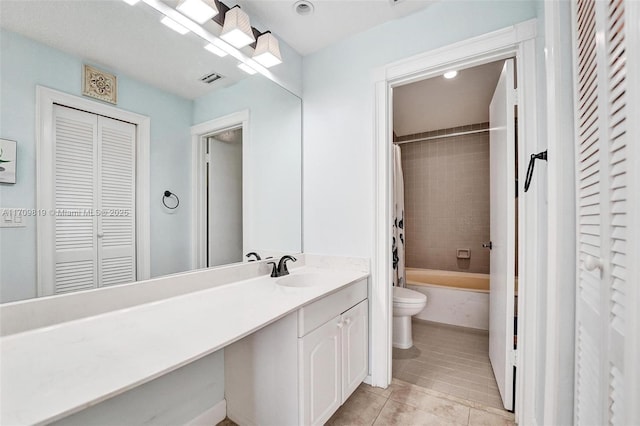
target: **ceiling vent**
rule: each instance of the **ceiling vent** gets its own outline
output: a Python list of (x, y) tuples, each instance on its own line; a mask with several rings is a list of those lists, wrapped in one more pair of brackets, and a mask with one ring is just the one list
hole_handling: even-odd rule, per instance
[(204, 76), (199, 80), (203, 82), (203, 83), (210, 84), (224, 77), (214, 72)]

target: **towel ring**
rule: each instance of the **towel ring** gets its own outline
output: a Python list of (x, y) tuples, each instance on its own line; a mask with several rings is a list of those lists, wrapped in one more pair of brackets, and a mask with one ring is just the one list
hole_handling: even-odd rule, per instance
[[(179, 205), (180, 201), (178, 197), (175, 193), (170, 192), (169, 190), (165, 190), (163, 195), (162, 202), (165, 207), (169, 209), (176, 209)], [(171, 197), (174, 197), (176, 201), (175, 206), (170, 207), (172, 206), (167, 205), (166, 200), (166, 199)]]

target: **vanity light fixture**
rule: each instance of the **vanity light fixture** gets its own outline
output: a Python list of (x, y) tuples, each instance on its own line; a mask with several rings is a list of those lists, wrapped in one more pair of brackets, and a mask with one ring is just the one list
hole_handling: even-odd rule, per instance
[(222, 31), (220, 37), (238, 49), (246, 46), (256, 41), (251, 28), (249, 17), (239, 6), (235, 6), (226, 12)]
[(186, 16), (199, 23), (199, 24), (203, 24), (218, 14), (219, 12), (214, 0), (181, 0), (176, 7), (176, 9)]
[(238, 68), (251, 75), (257, 74), (256, 73), (257, 71), (252, 68), (248, 65), (242, 62), (238, 63)]
[(122, 0), (128, 4), (133, 6), (134, 5), (140, 1), (138, 0)]
[(458, 73), (457, 71), (453, 70), (451, 71), (445, 72), (443, 75), (445, 79), (452, 79), (456, 77)]
[(165, 16), (161, 21), (163, 24), (182, 35), (187, 34), (190, 30), (167, 16)]
[(228, 55), (228, 53), (223, 50), (219, 47), (212, 43), (208, 43), (204, 48), (210, 52), (215, 54), (220, 57), (224, 57)]
[(282, 59), (279, 47), (279, 41), (272, 35), (270, 31), (267, 31), (259, 36), (257, 40), (257, 44), (252, 59), (253, 59), (260, 64), (268, 68), (282, 63)]

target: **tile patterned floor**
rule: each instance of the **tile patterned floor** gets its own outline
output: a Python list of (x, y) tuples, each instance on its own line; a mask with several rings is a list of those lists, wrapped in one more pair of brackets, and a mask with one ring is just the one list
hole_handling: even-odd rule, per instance
[[(329, 426), (419, 426), (423, 425), (436, 426), (454, 425), (467, 426), (515, 426), (514, 417), (511, 413), (474, 402), (408, 383), (394, 378), (391, 385), (386, 389), (372, 387), (363, 383), (325, 424)], [(216, 426), (237, 426), (233, 421), (226, 419)]]
[(327, 426), (367, 425), (386, 426), (400, 425), (405, 426), (432, 425), (437, 426), (451, 425), (488, 426), (515, 425), (513, 414), (480, 404), (402, 381), (394, 378), (392, 383), (387, 389), (375, 388), (362, 384), (329, 420)]
[(441, 392), (489, 406), (502, 409), (503, 407), (488, 356), (488, 332), (479, 330), (452, 326), (418, 320), (413, 321), (413, 333), (414, 347), (406, 350), (393, 349), (393, 377), (425, 388)]

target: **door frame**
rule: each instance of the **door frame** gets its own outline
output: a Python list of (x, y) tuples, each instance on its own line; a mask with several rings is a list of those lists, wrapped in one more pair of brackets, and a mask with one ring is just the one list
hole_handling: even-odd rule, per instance
[[(392, 89), (397, 86), (440, 75), (445, 71), (454, 68), (465, 68), (512, 57), (517, 58), (518, 112), (519, 116), (518, 139), (519, 183), (525, 182), (527, 155), (538, 151), (537, 104), (536, 18), (495, 31), (459, 42), (380, 67), (374, 73), (374, 151), (375, 212), (371, 280), (371, 364), (369, 381), (373, 386), (386, 387), (391, 383), (392, 343), (391, 253), (391, 211), (392, 189), (391, 185)], [(516, 421), (526, 424), (535, 424), (535, 405), (523, 401), (535, 401), (538, 380), (536, 376), (538, 328), (536, 323), (538, 300), (537, 289), (543, 276), (538, 272), (539, 246), (538, 242), (541, 198), (544, 188), (533, 185), (527, 195), (518, 197), (518, 250), (519, 288), (518, 309), (518, 336), (515, 415)]]
[(243, 253), (248, 246), (248, 236), (251, 230), (247, 228), (249, 223), (247, 219), (250, 185), (245, 164), (247, 164), (248, 146), (250, 139), (249, 122), (250, 110), (246, 109), (195, 125), (191, 127), (192, 153), (191, 163), (192, 195), (193, 204), (191, 233), (192, 269), (207, 268), (207, 211), (206, 207), (207, 199), (207, 188), (205, 184), (206, 174), (206, 138), (214, 133), (238, 126), (242, 126), (243, 192), (242, 196), (243, 202)]
[[(142, 115), (38, 85), (36, 89), (36, 176), (37, 188), (36, 203), (38, 211), (45, 212), (53, 207), (54, 182), (46, 177), (53, 175), (53, 163), (43, 160), (53, 158), (53, 124), (54, 104), (56, 104), (131, 123), (136, 125), (136, 280), (150, 279), (150, 118)], [(37, 297), (54, 295), (54, 282), (46, 279), (52, 277), (51, 269), (55, 261), (53, 252), (50, 247), (55, 238), (55, 228), (42, 214), (36, 217), (37, 231)]]

